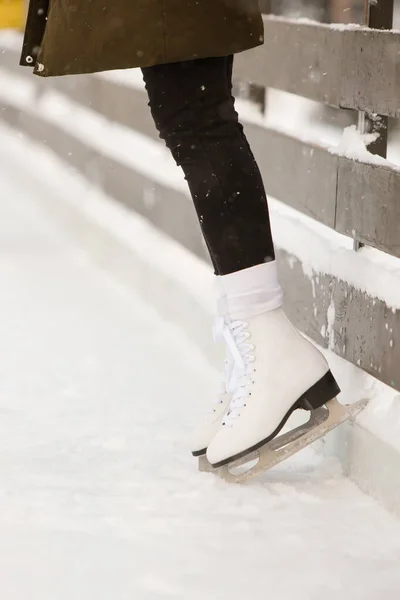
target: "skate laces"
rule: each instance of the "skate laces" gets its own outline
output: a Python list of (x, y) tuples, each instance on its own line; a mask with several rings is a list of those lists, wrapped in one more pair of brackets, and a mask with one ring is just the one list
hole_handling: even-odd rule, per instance
[(253, 369), (249, 366), (254, 360), (253, 352), (254, 346), (247, 342), (251, 335), (247, 330), (248, 326), (247, 322), (239, 320), (229, 321), (221, 317), (216, 320), (214, 327), (214, 337), (217, 342), (222, 338), (226, 343), (228, 351), (232, 358), (233, 362), (233, 367), (230, 375), (227, 379), (226, 387), (228, 393), (233, 393), (233, 395), (228, 412), (225, 417), (223, 423), (225, 425), (231, 425), (233, 420), (239, 416), (239, 410), (245, 405), (244, 400), (248, 395), (247, 386), (252, 383), (252, 377)]

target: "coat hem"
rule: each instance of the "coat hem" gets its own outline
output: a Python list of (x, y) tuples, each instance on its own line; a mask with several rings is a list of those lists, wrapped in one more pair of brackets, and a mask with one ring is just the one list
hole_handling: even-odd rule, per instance
[[(177, 62), (184, 62), (199, 59), (214, 58), (223, 56), (227, 56), (231, 54), (238, 54), (255, 48), (263, 45), (265, 39), (261, 38), (257, 44), (252, 43), (236, 49), (229, 52), (203, 53), (196, 54), (176, 60), (150, 61), (151, 62), (122, 64), (118, 60), (114, 65), (110, 65), (104, 68), (90, 67), (84, 70), (80, 69), (75, 70), (71, 69), (53, 69), (47, 67), (39, 71), (39, 66), (46, 62), (39, 60), (34, 67), (33, 74), (43, 78), (75, 75), (92, 74), (116, 70), (126, 70), (136, 68), (142, 68), (154, 66), (162, 64), (171, 64)], [(21, 64), (24, 66), (33, 66), (31, 65)]]

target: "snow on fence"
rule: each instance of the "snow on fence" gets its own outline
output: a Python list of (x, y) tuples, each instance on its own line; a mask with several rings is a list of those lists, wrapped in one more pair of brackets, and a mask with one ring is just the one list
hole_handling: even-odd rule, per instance
[[(396, 389), (400, 388), (400, 169), (387, 161), (355, 146), (332, 148), (266, 123), (259, 114), (243, 111), (247, 132), (262, 170), (268, 194), (282, 202), (271, 201), (272, 218), (288, 312), (297, 325), (314, 340)], [(150, 115), (140, 73), (133, 71), (43, 81), (17, 66), (19, 38), (2, 36), (0, 40), (0, 106), (2, 118), (37, 140), (43, 140), (67, 162), (116, 199), (133, 208), (196, 253), (206, 257), (193, 208), (187, 200), (187, 188), (174, 166), (166, 160)], [(384, 125), (386, 117), (400, 117), (400, 32), (352, 26), (328, 26), (302, 20), (298, 21), (265, 16), (266, 43), (262, 48), (237, 56), (234, 76), (242, 81), (284, 90), (327, 104), (381, 115)], [(366, 245), (353, 252), (353, 240)], [(378, 150), (387, 144), (384, 130)]]

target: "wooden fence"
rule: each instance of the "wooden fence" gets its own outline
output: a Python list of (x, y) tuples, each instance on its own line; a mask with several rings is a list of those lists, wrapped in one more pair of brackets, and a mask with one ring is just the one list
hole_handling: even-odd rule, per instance
[[(323, 25), (298, 23), (267, 17), (265, 21), (266, 29), (266, 43), (262, 48), (240, 55), (236, 63), (236, 76), (240, 79), (298, 94), (319, 102), (340, 108), (346, 108), (400, 118), (400, 32), (357, 30), (335, 30)], [(357, 162), (334, 154), (314, 144), (300, 141), (295, 137), (252, 126), (252, 134), (258, 147), (262, 144), (265, 154), (264, 168), (269, 192), (283, 201), (342, 233), (352, 236), (360, 241), (400, 257), (400, 169)], [(282, 172), (283, 167), (282, 156), (290, 157), (289, 163), (294, 166), (293, 177), (286, 177)], [(312, 72), (318, 73), (318, 77), (309, 77)]]
[[(235, 79), (256, 85), (257, 90), (269, 87), (293, 93), (334, 107), (358, 111), (360, 127), (374, 126), (375, 120), (369, 118), (370, 113), (380, 115), (383, 126), (379, 142), (371, 146), (371, 151), (385, 155), (387, 139), (385, 127), (389, 118), (400, 118), (400, 32), (389, 31), (392, 23), (393, 0), (382, 0), (366, 14), (366, 23), (377, 28), (330, 27), (322, 24), (265, 16), (265, 46), (236, 56)], [(354, 240), (356, 251), (364, 243), (396, 257), (400, 257), (400, 168), (348, 158), (331, 152), (325, 147), (259, 124), (246, 123), (246, 131), (260, 165), (268, 194)], [(400, 391), (400, 311), (387, 306), (383, 299), (374, 298), (336, 275), (320, 273), (311, 278), (305, 273), (301, 262), (284, 250), (279, 250), (280, 273), (285, 289), (287, 311), (298, 327), (323, 346), (329, 346), (340, 356), (362, 368)], [(13, 105), (4, 98), (0, 101), (1, 117), (38, 140), (43, 140), (64, 159), (116, 198), (132, 207), (196, 252), (205, 255), (194, 213), (185, 195), (152, 182), (145, 176), (102, 154), (47, 121), (45, 114), (31, 114)], [(49, 89), (57, 89), (74, 101), (154, 139), (158, 137), (148, 109), (146, 96), (141, 86), (127, 86), (117, 80), (100, 76), (64, 78), (48, 80), (34, 79), (26, 69), (18, 69), (18, 52), (0, 52), (0, 66), (36, 84), (38, 97)], [(150, 208), (143, 200), (144, 191), (151, 189), (156, 201)]]
[[(400, 32), (391, 30), (393, 19), (393, 0), (382, 0), (366, 10), (364, 27), (331, 26), (270, 16), (265, 16), (265, 46), (237, 57), (235, 75), (240, 81), (248, 81), (259, 90), (255, 98), (259, 104), (260, 88), (271, 87), (341, 109), (351, 109), (359, 112), (359, 126), (363, 133), (374, 128), (376, 121), (380, 127), (380, 139), (368, 148), (373, 153), (386, 157), (388, 118), (400, 118)], [(365, 244), (400, 258), (400, 167), (348, 158), (319, 145), (262, 125), (247, 124), (246, 129), (260, 164), (268, 193), (296, 209), (354, 240), (355, 251)], [(389, 309), (384, 302), (376, 300), (334, 277), (327, 276), (319, 278), (318, 289), (312, 293), (300, 269), (289, 268), (281, 252), (283, 277), (291, 282), (286, 289), (289, 311), (300, 327), (321, 344), (320, 325), (324, 331), (329, 303), (333, 301), (336, 308), (333, 349), (340, 355), (400, 390), (400, 313)], [(313, 304), (317, 306), (317, 317), (308, 310)]]

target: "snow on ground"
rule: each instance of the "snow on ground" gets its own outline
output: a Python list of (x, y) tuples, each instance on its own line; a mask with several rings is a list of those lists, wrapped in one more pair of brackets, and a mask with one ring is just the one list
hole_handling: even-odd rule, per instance
[(310, 448), (247, 486), (230, 486), (210, 475), (198, 473), (187, 446), (188, 431), (211, 397), (216, 377), (191, 341), (173, 325), (162, 320), (154, 309), (93, 265), (83, 249), (75, 247), (35, 206), (35, 196), (51, 193), (44, 179), (33, 177), (22, 154), (18, 163), (8, 155), (6, 144), (0, 144), (0, 315), (0, 587), (3, 600), (126, 600), (155, 600), (165, 598), (192, 600), (293, 599), (397, 600), (400, 587), (400, 524), (342, 476), (335, 461), (320, 458)]

